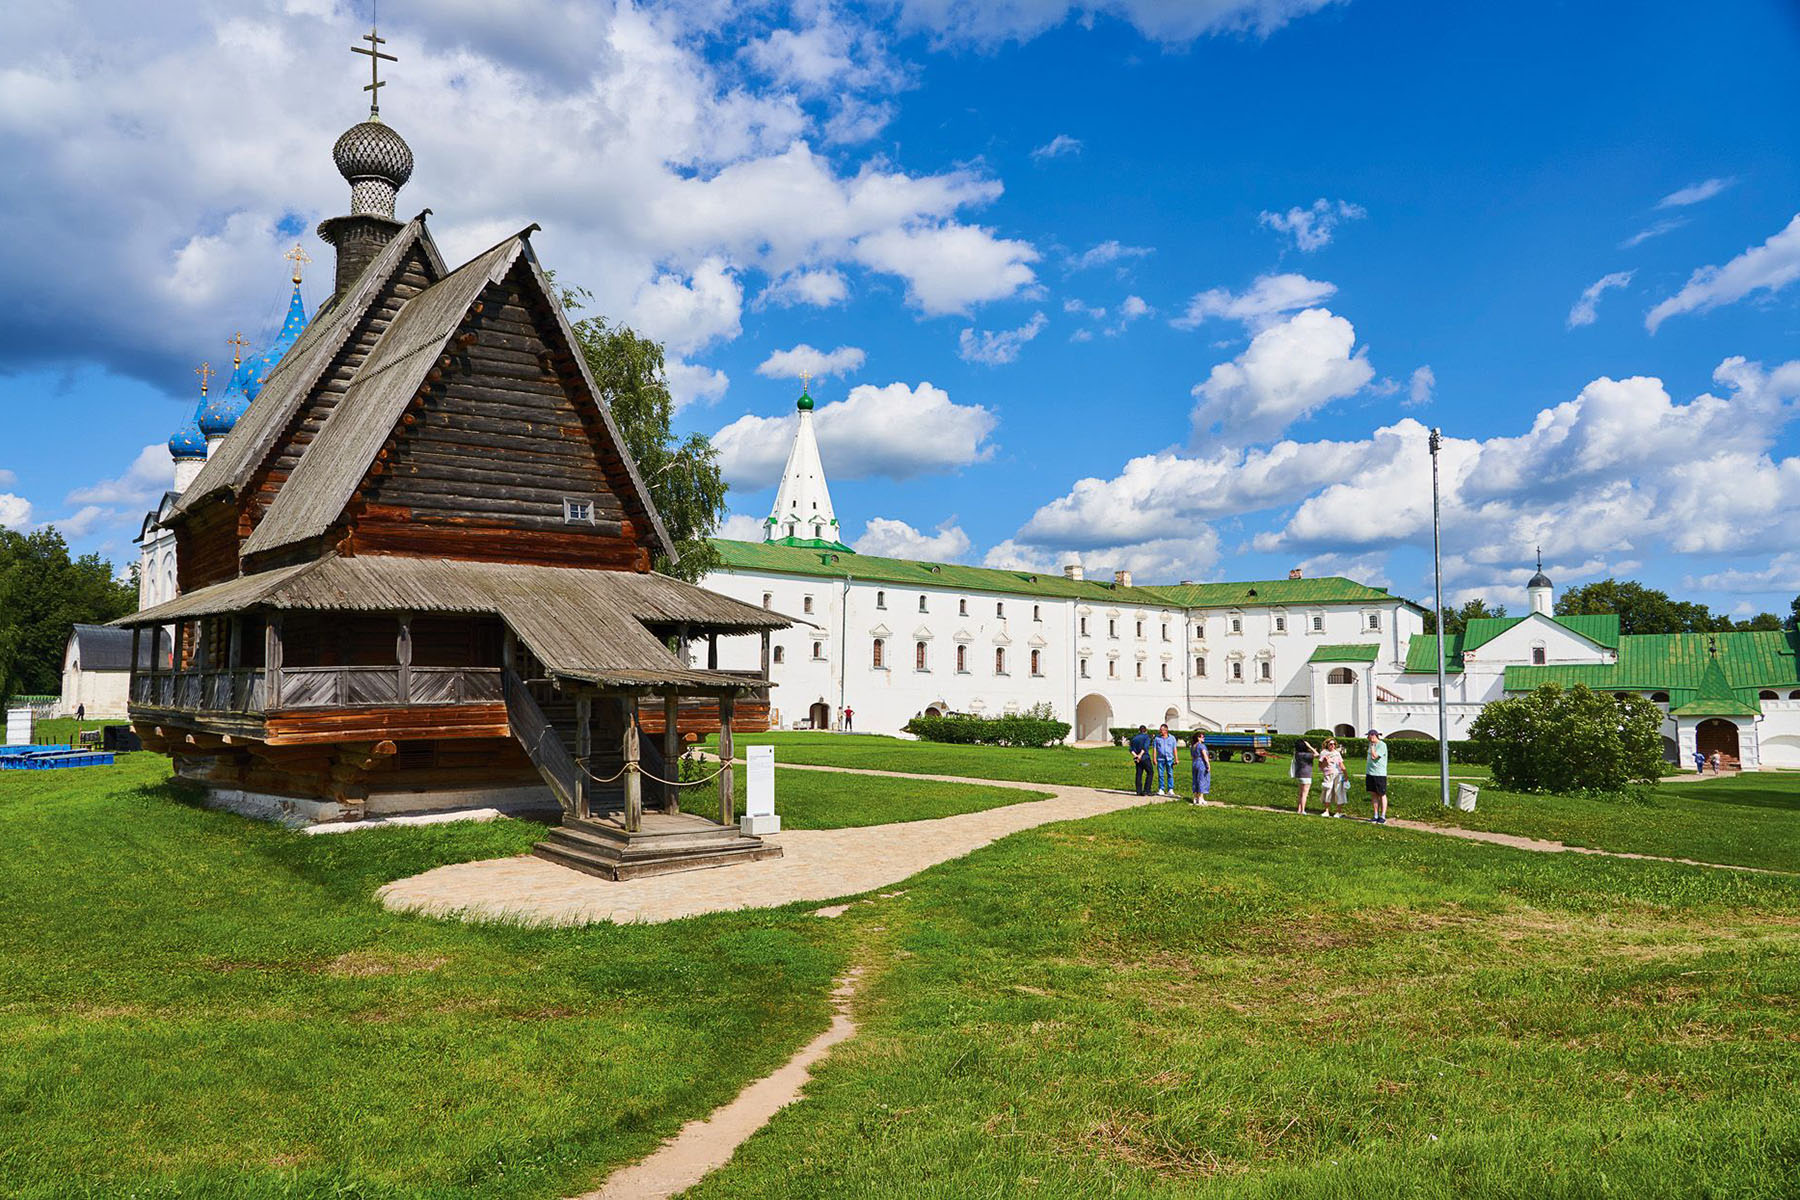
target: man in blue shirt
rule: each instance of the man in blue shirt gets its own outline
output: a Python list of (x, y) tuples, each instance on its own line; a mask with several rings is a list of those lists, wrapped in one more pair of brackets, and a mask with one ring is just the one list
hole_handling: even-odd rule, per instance
[(1388, 749), (1379, 732), (1371, 730), (1368, 735), (1368, 746), (1366, 764), (1366, 784), (1373, 810), (1373, 823), (1386, 825), (1388, 782)]
[(1130, 741), (1129, 746), (1134, 761), (1135, 769), (1134, 789), (1139, 796), (1149, 796), (1153, 780), (1152, 739), (1145, 725), (1140, 725), (1138, 732)]
[(1159, 796), (1175, 796), (1175, 767), (1178, 755), (1178, 741), (1170, 732), (1167, 725), (1163, 724), (1159, 728), (1159, 733), (1152, 741)]

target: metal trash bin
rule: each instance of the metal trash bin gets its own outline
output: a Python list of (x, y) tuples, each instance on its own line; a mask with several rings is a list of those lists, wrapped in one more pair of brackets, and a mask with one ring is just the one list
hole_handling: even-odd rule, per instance
[(1457, 791), (1456, 803), (1459, 810), (1466, 812), (1472, 812), (1476, 810), (1479, 787), (1468, 783), (1459, 783)]

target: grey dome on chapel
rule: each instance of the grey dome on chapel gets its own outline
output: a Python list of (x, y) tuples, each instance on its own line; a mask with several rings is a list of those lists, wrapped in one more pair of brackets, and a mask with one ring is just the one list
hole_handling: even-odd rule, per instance
[(1540, 571), (1528, 580), (1527, 589), (1544, 588), (1550, 588), (1553, 586), (1549, 578)]
[(354, 125), (341, 135), (333, 149), (334, 162), (341, 175), (353, 184), (362, 179), (381, 179), (397, 190), (409, 180), (414, 166), (413, 152), (403, 138), (389, 126), (377, 118)]

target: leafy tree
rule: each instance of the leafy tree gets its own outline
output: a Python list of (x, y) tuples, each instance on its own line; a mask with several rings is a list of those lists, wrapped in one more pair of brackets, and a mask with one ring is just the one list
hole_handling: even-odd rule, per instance
[(114, 578), (113, 566), (94, 553), (71, 560), (65, 539), (52, 527), (26, 534), (0, 529), (0, 696), (20, 694), (55, 694), (60, 691), (62, 657), (74, 623), (104, 623), (136, 609), (136, 589)]
[(1774, 614), (1765, 612), (1745, 620), (1736, 622), (1734, 628), (1740, 631), (1777, 631), (1783, 628), (1783, 621)]
[(1669, 633), (1730, 631), (1737, 627), (1729, 617), (1711, 612), (1704, 604), (1672, 600), (1667, 593), (1636, 582), (1610, 578), (1566, 590), (1558, 599), (1555, 610), (1558, 615), (1587, 615), (1616, 613), (1619, 617), (1621, 632), (1628, 635)]
[(1792, 602), (1789, 615), (1785, 623), (1785, 627), (1790, 630), (1800, 629), (1800, 595), (1797, 595)]
[[(1504, 605), (1489, 606), (1482, 599), (1476, 598), (1468, 601), (1459, 608), (1446, 608), (1444, 626), (1446, 634), (1455, 634), (1465, 631), (1469, 620), (1487, 618), (1503, 618), (1508, 614)], [(1436, 613), (1428, 610), (1424, 619), (1424, 633), (1436, 634)]]
[(1617, 792), (1632, 784), (1655, 782), (1662, 765), (1661, 710), (1655, 703), (1633, 694), (1619, 698), (1578, 685), (1567, 690), (1548, 684), (1530, 693), (1488, 703), (1470, 727), (1470, 737), (1484, 745), (1496, 785), (1514, 791), (1564, 793), (1582, 791)]
[[(663, 346), (623, 325), (595, 316), (571, 321), (588, 366), (609, 407), (676, 547), (679, 561), (672, 563), (659, 554), (654, 559), (655, 570), (695, 583), (721, 561), (708, 540), (725, 517), (727, 486), (718, 465), (718, 452), (705, 434), (693, 433), (678, 441), (671, 429), (674, 405), (668, 386)], [(585, 288), (556, 286), (560, 301), (573, 317), (592, 296)]]

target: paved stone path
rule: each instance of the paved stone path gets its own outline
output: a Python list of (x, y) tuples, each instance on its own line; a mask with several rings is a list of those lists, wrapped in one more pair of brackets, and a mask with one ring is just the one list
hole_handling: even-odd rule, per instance
[(389, 909), (479, 920), (511, 920), (560, 926), (595, 922), (652, 923), (706, 913), (838, 898), (890, 886), (936, 864), (964, 856), (1008, 834), (1050, 823), (1086, 818), (1153, 802), (1154, 798), (1088, 788), (915, 776), (957, 782), (978, 782), (1053, 794), (1050, 798), (936, 819), (843, 829), (786, 831), (770, 838), (784, 849), (782, 858), (620, 882), (600, 880), (528, 855), (445, 866), (388, 884), (376, 894)]

